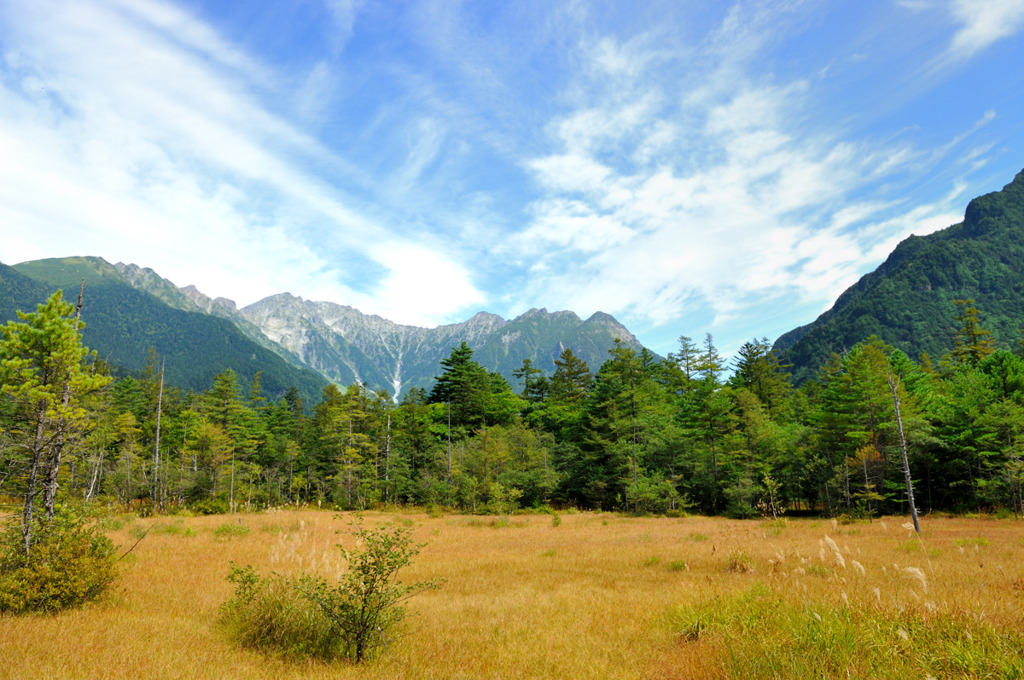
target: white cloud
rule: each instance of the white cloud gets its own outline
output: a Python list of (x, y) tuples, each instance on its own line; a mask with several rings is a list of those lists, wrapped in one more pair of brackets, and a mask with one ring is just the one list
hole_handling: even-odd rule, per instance
[[(944, 48), (960, 62), (1021, 29), (1020, 1), (896, 0), (921, 14), (898, 31), (877, 17), (908, 16), (898, 7), (877, 14), (815, 1), (662, 4), (655, 21), (651, 7), (469, 3), (422, 0), (395, 8), (353, 0), (253, 6), (252, 22), (219, 32), (199, 16), (227, 22), (232, 14), (211, 1), (195, 14), (169, 0), (0, 0), (0, 226), (0, 261), (89, 253), (152, 267), (174, 281), (246, 303), (278, 291), (345, 303), (410, 324), (449, 322), (480, 304), (609, 311), (647, 328), (699, 314), (700, 322), (760, 319), (772, 300), (824, 306), (907, 234), (948, 225), (979, 182), (969, 176), (987, 162), (1011, 156), (1018, 145), (1010, 132), (1017, 93), (984, 102), (985, 88), (952, 106), (942, 81), (954, 71), (920, 63)], [(294, 11), (303, 44), (285, 20), (265, 56), (251, 26)]]
[[(815, 95), (810, 82), (800, 79), (787, 83), (755, 82), (729, 58), (688, 91), (674, 103), (662, 97), (659, 77), (644, 69), (645, 64), (664, 66), (664, 54), (658, 60), (633, 52), (627, 60), (604, 39), (589, 73), (606, 71), (612, 74), (602, 83), (591, 79), (573, 90), (577, 107), (551, 123), (552, 152), (527, 163), (544, 196), (532, 204), (533, 222), (506, 246), (539, 258), (527, 297), (557, 296), (557, 304), (585, 313), (600, 309), (658, 325), (677, 319), (686, 307), (711, 306), (717, 325), (788, 295), (826, 305), (908, 234), (948, 219), (948, 213), (932, 205), (911, 209), (899, 217), (886, 217), (897, 205), (890, 200), (852, 198), (907, 171), (922, 155), (898, 140), (852, 142), (791, 128), (792, 121), (805, 118)], [(739, 10), (730, 13), (716, 35), (716, 51), (740, 40), (759, 46), (768, 40), (737, 21)], [(624, 98), (616, 73), (629, 72), (635, 83)]]
[(376, 247), (373, 254), (377, 261), (388, 267), (389, 273), (362, 304), (362, 311), (377, 314), (394, 321), (411, 325), (432, 327), (444, 322), (456, 313), (463, 312), (485, 302), (485, 296), (472, 284), (470, 272), (462, 265), (430, 248), (408, 243), (394, 242)]
[(357, 14), (363, 3), (358, 0), (324, 0), (325, 5), (333, 21), (329, 28), (330, 41), (335, 54), (340, 53), (353, 34)]
[(957, 58), (967, 58), (995, 43), (1016, 33), (1024, 27), (1024, 0), (951, 0), (950, 11), (960, 27), (954, 35), (949, 48), (951, 55)]
[[(38, 244), (38, 234), (51, 234), (61, 254), (93, 254), (151, 267), (181, 285), (192, 283), (209, 294), (230, 297), (243, 304), (282, 290), (344, 302), (360, 300), (370, 307), (384, 307), (368, 292), (376, 288), (387, 294), (404, 279), (409, 263), (376, 247), (397, 237), (375, 219), (368, 218), (347, 194), (306, 169), (310, 160), (342, 170), (357, 184), (363, 180), (353, 168), (292, 123), (264, 105), (261, 89), (282, 87), (270, 71), (194, 17), (168, 3), (149, 0), (43, 1), (0, 8), (0, 19), (6, 23), (6, 77), (0, 81), (0, 206), (7, 225), (19, 225), (21, 236), (6, 238), (0, 258), (6, 263), (54, 255), (54, 243)], [(406, 308), (406, 318), (437, 319), (480, 295), (464, 272), (447, 277), (448, 298), (419, 296), (415, 308)], [(372, 261), (383, 276), (380, 283), (351, 276), (338, 266), (354, 258)], [(450, 260), (421, 247), (416, 251), (424, 258), (453, 272)], [(314, 71), (312, 89), (323, 89), (324, 74)], [(427, 163), (430, 150), (411, 162)]]

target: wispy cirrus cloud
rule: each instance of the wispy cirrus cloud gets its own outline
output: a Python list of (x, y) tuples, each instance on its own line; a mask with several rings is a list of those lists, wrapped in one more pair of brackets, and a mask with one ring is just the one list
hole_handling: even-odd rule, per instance
[(619, 314), (656, 351), (671, 351), (676, 334), (714, 331), (726, 350), (755, 335), (775, 335), (808, 321), (908, 234), (928, 232), (957, 221), (965, 201), (1019, 170), (1021, 75), (992, 63), (1019, 51), (1020, 1), (902, 0), (868, 6), (810, 0), (734, 1), (726, 5), (647, 0), (629, 5), (582, 0), (463, 3), (428, 0), (219, 3), (208, 0), (0, 0), (0, 260), (88, 253), (149, 266), (175, 281), (246, 302), (284, 289), (307, 298), (335, 300), (400, 321), (425, 325), (459, 320), (482, 308), (510, 317), (532, 305)]
[[(266, 93), (285, 95), (284, 78), (224, 39), (208, 25), (169, 3), (146, 0), (72, 3), (42, 0), (27, 7), (2, 6), (8, 26), (0, 104), (0, 205), (10, 224), (25, 225), (20, 236), (6, 240), (1, 258), (7, 262), (53, 254), (53, 243), (40, 243), (32, 234), (58, 231), (61, 254), (96, 254), (150, 266), (180, 284), (194, 283), (214, 294), (236, 297), (243, 304), (284, 289), (345, 302), (403, 321), (432, 324), (481, 299), (466, 270), (442, 250), (418, 243), (419, 259), (379, 249), (380, 243), (407, 241), (364, 212), (358, 199), (309, 169), (311, 163), (341, 171), (342, 184), (360, 188), (363, 172), (266, 104)], [(422, 296), (405, 305), (401, 296), (389, 294), (396, 282), (420, 275)], [(433, 288), (429, 272), (440, 266), (460, 281), (456, 289)], [(342, 15), (353, 8), (334, 3), (329, 7)], [(371, 272), (353, 277), (352, 268)]]
[(949, 47), (950, 57), (961, 59), (969, 57), (998, 41), (1016, 34), (1024, 27), (1024, 0), (952, 0), (950, 10), (959, 27), (953, 37)]
[[(927, 163), (933, 151), (893, 137), (845, 136), (837, 129), (807, 127), (806, 121), (821, 117), (821, 102), (812, 79), (767, 77), (753, 66), (774, 41), (783, 39), (770, 11), (735, 6), (703, 45), (685, 47), (675, 54), (643, 49), (650, 41), (636, 36), (628, 45), (606, 38), (582, 44), (585, 78), (569, 90), (576, 108), (556, 118), (547, 126), (552, 152), (525, 162), (543, 196), (531, 204), (532, 222), (505, 245), (514, 252), (539, 259), (526, 299), (557, 294), (558, 304), (585, 312), (602, 308), (654, 326), (675, 321), (685, 307), (711, 309), (710, 326), (720, 328), (744, 313), (754, 315), (768, 300), (793, 300), (825, 306), (907, 235), (928, 233), (958, 221), (949, 201), (903, 207), (885, 189)], [(696, 62), (707, 68), (698, 78), (687, 72)], [(950, 142), (950, 149), (969, 137), (978, 125)]]

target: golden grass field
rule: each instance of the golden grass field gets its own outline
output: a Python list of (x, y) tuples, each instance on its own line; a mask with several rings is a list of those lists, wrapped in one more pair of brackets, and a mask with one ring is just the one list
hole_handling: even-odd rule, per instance
[[(364, 666), (291, 660), (233, 646), (218, 623), (219, 608), (234, 592), (225, 578), (230, 562), (253, 565), (263, 573), (317, 570), (328, 575), (341, 568), (336, 542), (344, 542), (349, 520), (325, 511), (279, 511), (257, 514), (184, 518), (129, 519), (109, 536), (127, 549), (146, 526), (153, 528), (121, 564), (121, 576), (104, 601), (60, 615), (0, 616), (0, 678), (558, 678), (853, 677), (1011, 677), (1024, 671), (1024, 521), (924, 517), (920, 539), (902, 526), (903, 518), (839, 526), (831, 520), (735, 521), (717, 518), (637, 518), (587, 513), (562, 514), (557, 527), (549, 515), (518, 515), (506, 521), (457, 515), (438, 517), (406, 511), (364, 513), (365, 525), (413, 523), (416, 541), (428, 543), (402, 580), (447, 579), (442, 588), (410, 599), (406, 635)], [(244, 536), (216, 530), (227, 523), (251, 529)]]

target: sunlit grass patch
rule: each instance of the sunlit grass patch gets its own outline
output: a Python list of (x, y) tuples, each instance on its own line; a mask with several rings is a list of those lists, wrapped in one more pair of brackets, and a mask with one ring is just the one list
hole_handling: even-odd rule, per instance
[(219, 524), (214, 530), (214, 535), (219, 539), (228, 539), (236, 537), (244, 536), (250, 533), (251, 529), (247, 526), (239, 523), (229, 523)]
[(662, 620), (683, 644), (703, 640), (722, 652), (718, 658), (728, 676), (747, 678), (836, 678), (845, 677), (882, 678), (969, 677), (1018, 678), (1024, 674), (1024, 641), (1018, 631), (999, 631), (980, 618), (963, 614), (876, 608), (824, 601), (799, 601), (783, 595), (759, 583), (747, 591), (732, 597), (713, 597), (702, 602), (669, 610)]
[(164, 523), (160, 522), (154, 525), (150, 531), (154, 535), (163, 535), (193, 537), (199, 534), (194, 528), (185, 525), (181, 518), (170, 523)]
[(982, 537), (969, 537), (967, 538), (958, 538), (954, 540), (954, 544), (959, 547), (981, 547), (990, 545), (989, 539)]
[[(111, 597), (62, 617), (0, 617), (0, 677), (211, 678), (258, 680), (426, 680), (430, 678), (618, 678), (628, 680), (703, 678), (846, 678), (841, 661), (861, 655), (870, 660), (850, 667), (850, 677), (944, 677), (1012, 677), (1024, 624), (1024, 584), (1020, 569), (1024, 553), (1024, 523), (953, 517), (926, 521), (922, 549), (910, 553), (896, 548), (910, 538), (897, 517), (856, 524), (857, 534), (837, 533), (838, 523), (789, 517), (781, 534), (765, 532), (766, 520), (738, 521), (707, 517), (641, 519), (559, 509), (563, 523), (554, 530), (550, 514), (514, 514), (515, 530), (492, 527), (490, 516), (443, 515), (432, 519), (425, 510), (364, 512), (368, 525), (411, 517), (416, 542), (428, 544), (408, 573), (410, 581), (447, 577), (445, 589), (412, 600), (408, 633), (371, 664), (357, 670), (345, 662), (297, 661), (287, 654), (267, 654), (233, 644), (217, 621), (231, 586), (223, 580), (229, 564), (251, 564), (262, 574), (315, 572), (333, 580), (348, 567), (337, 545), (355, 546), (346, 521), (313, 509), (244, 515), (132, 519), (135, 524), (177, 525), (195, 537), (153, 529), (125, 560)], [(920, 657), (931, 653), (936, 662), (892, 661), (865, 646), (885, 644), (907, 650), (899, 631), (921, 638)], [(820, 671), (794, 657), (836, 644), (839, 661)], [(734, 552), (744, 553), (756, 569), (745, 573), (727, 571), (726, 564)], [(253, 528), (246, 537), (223, 539), (215, 533), (220, 524), (240, 525)], [(989, 546), (958, 548), (955, 539), (984, 537)], [(112, 534), (116, 543), (132, 545), (126, 523)], [(854, 653), (838, 650), (855, 634)], [(939, 560), (929, 556), (933, 546), (944, 550)]]
[(730, 572), (741, 573), (747, 573), (752, 572), (756, 569), (753, 560), (748, 553), (741, 549), (738, 549), (731, 552), (725, 562), (725, 570)]

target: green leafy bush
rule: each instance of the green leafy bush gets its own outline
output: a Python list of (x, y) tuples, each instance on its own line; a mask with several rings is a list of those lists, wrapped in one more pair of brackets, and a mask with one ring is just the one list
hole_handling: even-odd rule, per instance
[(343, 655), (360, 663), (390, 641), (405, 615), (402, 603), (415, 594), (441, 586), (436, 580), (404, 585), (397, 577), (398, 571), (409, 565), (422, 546), (411, 543), (412, 528), (383, 526), (373, 529), (357, 526), (352, 533), (361, 547), (345, 552), (349, 568), (335, 584), (318, 575), (306, 574), (290, 579), (274, 574), (269, 577), (260, 577), (252, 567), (233, 567), (227, 579), (236, 585), (235, 595), (224, 607), (224, 617), (234, 638), (242, 644), (260, 649), (328, 658)]
[(111, 541), (100, 533), (95, 523), (71, 509), (57, 506), (52, 520), (37, 519), (30, 551), (25, 554), (21, 526), (16, 522), (5, 528), (0, 536), (0, 612), (18, 613), (32, 611), (52, 612), (81, 605), (99, 597), (116, 577), (115, 548)]
[(227, 500), (220, 498), (214, 499), (206, 499), (194, 502), (190, 505), (190, 509), (196, 514), (201, 515), (229, 514), (230, 508)]

